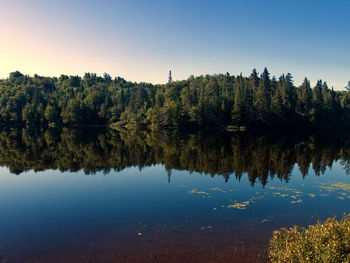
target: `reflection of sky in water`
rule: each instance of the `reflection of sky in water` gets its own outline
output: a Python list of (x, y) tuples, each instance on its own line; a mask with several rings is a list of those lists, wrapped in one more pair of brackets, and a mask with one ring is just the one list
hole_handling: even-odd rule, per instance
[(209, 175), (172, 170), (171, 183), (168, 183), (167, 171), (160, 165), (145, 168), (140, 171), (136, 166), (119, 172), (111, 172), (107, 175), (100, 173), (85, 176), (82, 172), (74, 173), (54, 171), (50, 170), (36, 173), (30, 171), (17, 176), (10, 174), (7, 168), (0, 168), (0, 225), (1, 239), (7, 244), (5, 253), (15, 248), (14, 238), (25, 242), (52, 237), (58, 240), (64, 240), (79, 232), (92, 233), (117, 232), (123, 231), (130, 235), (145, 236), (145, 225), (150, 227), (160, 223), (176, 226), (196, 225), (201, 230), (213, 230), (233, 224), (245, 225), (245, 218), (258, 230), (266, 224), (271, 224), (276, 228), (287, 225), (313, 223), (319, 218), (323, 219), (333, 215), (340, 215), (345, 212), (349, 212), (350, 186), (350, 178), (345, 173), (339, 163), (334, 163), (332, 169), (328, 168), (324, 175), (316, 176), (311, 169), (308, 176), (303, 179), (296, 165), (289, 183), (271, 178), (264, 188), (258, 180), (252, 188), (247, 176), (243, 176), (239, 182), (233, 176), (226, 184), (222, 176), (211, 177)]

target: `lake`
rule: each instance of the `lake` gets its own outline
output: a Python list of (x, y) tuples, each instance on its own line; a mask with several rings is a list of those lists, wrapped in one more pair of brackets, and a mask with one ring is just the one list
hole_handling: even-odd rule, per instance
[(282, 227), (312, 224), (332, 216), (339, 216), (350, 211), (350, 141), (346, 136), (314, 135), (255, 135), (240, 133), (214, 135), (196, 134), (182, 136), (165, 132), (160, 134), (143, 132), (117, 131), (100, 128), (88, 128), (80, 131), (65, 128), (35, 131), (12, 129), (0, 132), (0, 262), (268, 262), (267, 247), (273, 231)]

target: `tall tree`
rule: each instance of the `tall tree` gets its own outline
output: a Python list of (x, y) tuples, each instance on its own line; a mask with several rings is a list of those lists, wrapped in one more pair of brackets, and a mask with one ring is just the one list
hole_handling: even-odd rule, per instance
[(261, 76), (259, 83), (258, 90), (257, 88), (254, 104), (255, 112), (257, 120), (264, 123), (268, 122), (270, 110), (271, 102), (271, 84), (270, 75), (267, 69), (265, 67), (264, 71)]

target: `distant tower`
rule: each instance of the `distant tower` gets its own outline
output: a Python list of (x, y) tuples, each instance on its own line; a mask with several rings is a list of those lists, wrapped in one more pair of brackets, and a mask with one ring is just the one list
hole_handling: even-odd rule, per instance
[(168, 83), (171, 83), (172, 81), (172, 76), (171, 71), (170, 69), (169, 74)]

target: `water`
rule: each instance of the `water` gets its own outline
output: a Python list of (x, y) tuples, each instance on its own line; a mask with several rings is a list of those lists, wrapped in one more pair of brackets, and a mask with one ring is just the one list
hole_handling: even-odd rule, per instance
[(158, 135), (154, 134), (106, 131), (43, 131), (39, 133), (12, 130), (0, 133), (0, 212), (0, 259), (4, 262), (268, 262), (267, 249), (273, 230), (294, 225), (307, 225), (328, 217), (349, 213), (350, 177), (347, 173), (350, 148), (347, 139), (337, 136), (332, 139), (318, 136), (308, 136), (301, 138), (268, 138), (264, 136), (253, 137), (246, 135), (224, 135), (219, 137)]

